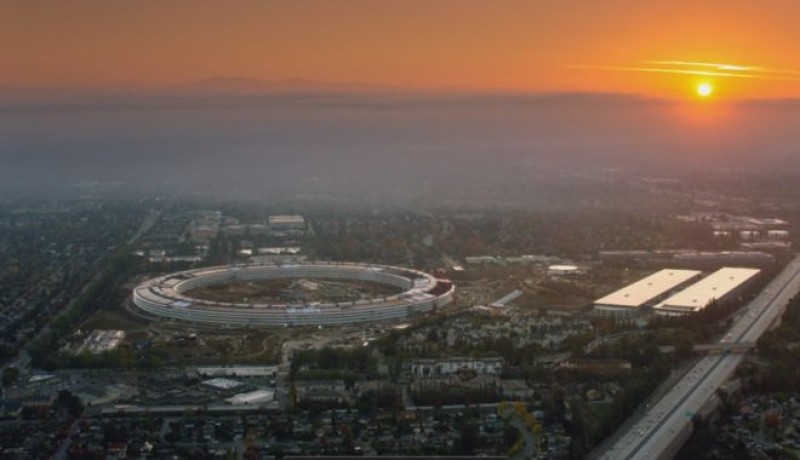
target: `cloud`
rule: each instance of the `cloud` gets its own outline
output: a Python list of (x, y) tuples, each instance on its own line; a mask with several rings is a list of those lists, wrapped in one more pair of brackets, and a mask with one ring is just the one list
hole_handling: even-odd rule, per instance
[(646, 61), (645, 63), (653, 65), (664, 66), (694, 67), (699, 68), (707, 68), (722, 71), (733, 71), (738, 72), (759, 71), (763, 67), (736, 65), (732, 64), (684, 61), (665, 61), (657, 60), (655, 61)]
[(676, 74), (683, 75), (693, 75), (714, 77), (793, 81), (800, 80), (800, 70), (771, 68), (760, 66), (750, 65), (672, 60), (655, 60), (651, 61), (644, 61), (641, 66), (594, 65), (572, 66), (575, 68), (614, 71)]
[(647, 61), (648, 64), (664, 66), (674, 66), (707, 68), (722, 71), (747, 72), (768, 75), (785, 75), (800, 76), (800, 70), (790, 69), (771, 68), (762, 66), (740, 65), (721, 63), (696, 62), (690, 61)]

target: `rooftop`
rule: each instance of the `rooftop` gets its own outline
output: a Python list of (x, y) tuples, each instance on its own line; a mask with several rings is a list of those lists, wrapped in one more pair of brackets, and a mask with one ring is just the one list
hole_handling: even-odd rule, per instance
[(305, 220), (303, 216), (297, 215), (270, 215), (269, 218), (269, 224), (304, 224)]
[(552, 265), (548, 266), (548, 270), (561, 271), (575, 271), (579, 269), (579, 267), (575, 265), (569, 265), (555, 264), (557, 265)]
[(723, 267), (705, 278), (674, 295), (657, 305), (655, 309), (667, 309), (672, 308), (695, 311), (703, 308), (716, 299), (722, 298), (758, 274), (760, 270), (756, 269)]
[(223, 390), (227, 390), (235, 388), (244, 384), (235, 380), (224, 378), (214, 378), (201, 382), (205, 385), (213, 387), (219, 389)]
[(257, 390), (255, 391), (238, 394), (230, 398), (226, 399), (226, 402), (236, 405), (239, 404), (243, 404), (258, 403), (270, 401), (274, 398), (274, 392), (269, 390)]
[(639, 307), (665, 293), (694, 278), (698, 277), (702, 273), (699, 271), (691, 270), (663, 269), (623, 288), (595, 301), (595, 304), (628, 307)]
[(198, 374), (209, 376), (230, 376), (255, 377), (274, 376), (277, 372), (277, 366), (237, 366), (217, 367), (210, 366), (206, 367), (198, 367), (196, 370)]

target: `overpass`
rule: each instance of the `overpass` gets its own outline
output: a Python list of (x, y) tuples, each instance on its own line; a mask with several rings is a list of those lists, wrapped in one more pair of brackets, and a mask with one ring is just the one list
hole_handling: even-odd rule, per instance
[(691, 434), (693, 415), (708, 413), (717, 406), (716, 392), (731, 376), (743, 357), (742, 353), (731, 353), (739, 347), (743, 348), (751, 347), (763, 333), (779, 320), (787, 304), (800, 291), (800, 256), (797, 256), (744, 310), (744, 314), (737, 320), (718, 344), (721, 351), (732, 351), (719, 354), (710, 354), (697, 361), (676, 384), (657, 401), (647, 408), (634, 424), (626, 425), (627, 430), (615, 434), (613, 440), (601, 452), (593, 452), (589, 457), (612, 460), (631, 459), (663, 459), (672, 458)]
[[(720, 343), (699, 344), (695, 344), (692, 349), (697, 352), (740, 352), (742, 353), (750, 351), (756, 347), (756, 342), (718, 342)], [(675, 346), (660, 346), (659, 349), (662, 353), (671, 353), (675, 351)]]

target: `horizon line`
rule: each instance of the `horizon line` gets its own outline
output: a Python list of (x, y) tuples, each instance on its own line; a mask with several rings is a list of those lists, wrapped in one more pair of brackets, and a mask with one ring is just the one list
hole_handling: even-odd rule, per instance
[[(209, 77), (190, 81), (180, 84), (140, 85), (126, 84), (97, 86), (83, 85), (39, 85), (17, 86), (0, 83), (0, 96), (16, 95), (25, 96), (33, 95), (43, 97), (51, 95), (65, 96), (70, 95), (88, 95), (108, 93), (126, 96), (148, 95), (183, 96), (218, 95), (222, 96), (273, 95), (363, 95), (415, 95), (504, 96), (553, 97), (576, 96), (602, 96), (654, 101), (691, 100), (690, 96), (658, 95), (646, 92), (581, 90), (577, 89), (544, 89), (501, 87), (452, 87), (430, 86), (398, 86), (364, 83), (308, 80), (301, 78), (290, 78), (278, 80), (262, 80), (246, 77)], [(259, 82), (263, 84), (264, 88), (234, 88), (192, 87), (193, 84), (208, 81), (228, 79)], [(783, 96), (730, 97), (717, 99), (717, 103), (757, 101), (787, 102), (800, 100), (800, 94)], [(308, 82), (308, 86), (294, 88), (290, 87), (267, 87), (293, 81)], [(355, 87), (348, 89), (334, 87), (350, 85)]]

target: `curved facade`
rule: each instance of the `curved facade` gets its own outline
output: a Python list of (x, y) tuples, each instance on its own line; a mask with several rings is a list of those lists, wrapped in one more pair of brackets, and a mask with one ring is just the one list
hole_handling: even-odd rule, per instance
[[(441, 280), (420, 271), (388, 266), (329, 262), (288, 265), (235, 265), (211, 267), (174, 273), (149, 280), (133, 289), (133, 301), (136, 306), (154, 315), (193, 322), (226, 325), (276, 326), (342, 324), (396, 319), (444, 305), (452, 301), (454, 286), (449, 281)], [(197, 299), (182, 295), (189, 289), (237, 281), (252, 281), (276, 278), (312, 278), (367, 281), (389, 285), (402, 289), (401, 293), (378, 298), (350, 302), (294, 304), (232, 303)]]

